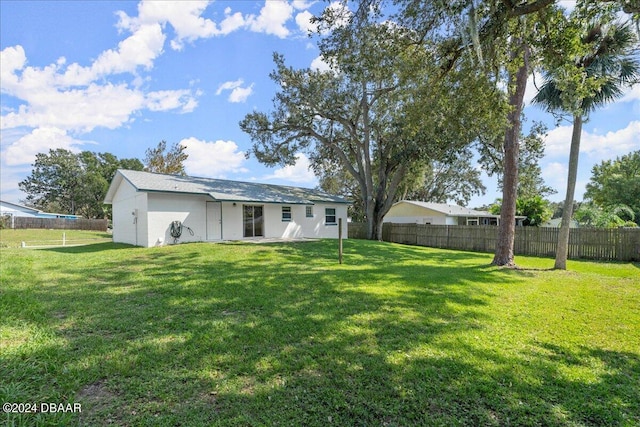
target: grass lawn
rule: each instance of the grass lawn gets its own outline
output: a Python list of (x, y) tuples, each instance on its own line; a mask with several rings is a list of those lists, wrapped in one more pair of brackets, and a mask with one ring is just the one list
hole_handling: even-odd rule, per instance
[(243, 425), (498, 426), (640, 426), (640, 264), (569, 262), (569, 271), (550, 271), (552, 259), (517, 257), (521, 271), (490, 267), (491, 254), (460, 252), (356, 240), (345, 240), (345, 264), (337, 264), (336, 240), (312, 242), (263, 244), (190, 244), (146, 249), (108, 243), (79, 247), (32, 250), (0, 248), (0, 397), (3, 402), (81, 403), (82, 413), (2, 414), (7, 425), (141, 425), (156, 426), (197, 425), (232, 426)]
[(56, 229), (0, 229), (0, 247), (5, 248), (16, 248), (21, 246), (22, 242), (26, 242), (27, 246), (51, 246), (62, 245), (63, 233), (67, 244), (83, 243), (82, 244), (101, 242), (112, 237), (109, 233), (97, 231), (68, 230)]

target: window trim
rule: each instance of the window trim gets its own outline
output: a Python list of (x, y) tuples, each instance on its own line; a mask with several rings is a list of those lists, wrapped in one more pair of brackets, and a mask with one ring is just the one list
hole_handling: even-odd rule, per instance
[(292, 210), (291, 206), (282, 206), (281, 211), (281, 221), (284, 222), (292, 222)]
[[(329, 207), (325, 208), (325, 225), (337, 225), (337, 209), (335, 208), (327, 208)], [(328, 219), (333, 216), (333, 222)], [(332, 214), (327, 211), (332, 210), (333, 212)]]
[(311, 205), (305, 207), (305, 214), (306, 218), (312, 218), (314, 217), (313, 206)]

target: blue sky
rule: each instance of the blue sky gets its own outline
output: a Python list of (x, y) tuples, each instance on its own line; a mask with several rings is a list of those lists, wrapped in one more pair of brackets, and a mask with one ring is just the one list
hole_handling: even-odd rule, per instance
[[(139, 2), (127, 1), (2, 1), (0, 5), (1, 96), (0, 193), (2, 200), (17, 202), (25, 197), (18, 189), (18, 183), (29, 174), (36, 154), (54, 148), (112, 153), (119, 158), (144, 158), (145, 150), (164, 140), (185, 145), (189, 158), (185, 165), (188, 174), (192, 175), (312, 187), (318, 184), (303, 155), (294, 167), (267, 168), (243, 154), (251, 147), (251, 140), (239, 129), (238, 122), (252, 110), (269, 111), (277, 88), (267, 75), (273, 70), (272, 52), (283, 53), (288, 64), (297, 67), (322, 67), (317, 46), (307, 36), (311, 16), (321, 12), (328, 2), (294, 1)], [(584, 127), (576, 199), (581, 199), (593, 165), (640, 148), (640, 86), (635, 86), (618, 102), (594, 113)], [(527, 120), (544, 120), (549, 126), (546, 155), (541, 164), (546, 183), (559, 191), (551, 200), (561, 200), (564, 196), (571, 127), (567, 122), (556, 128), (554, 118), (535, 107), (526, 107)], [(495, 180), (484, 177), (488, 194), (471, 200), (470, 207), (492, 202), (499, 195)], [(534, 96), (534, 87), (529, 84), (527, 100)]]

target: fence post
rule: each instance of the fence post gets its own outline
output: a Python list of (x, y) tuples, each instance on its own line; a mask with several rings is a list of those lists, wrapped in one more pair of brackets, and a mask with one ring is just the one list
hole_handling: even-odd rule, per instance
[(342, 218), (338, 218), (338, 230), (339, 250), (339, 264), (342, 264), (343, 254), (343, 249), (342, 222)]
[(64, 231), (63, 234), (62, 241), (64, 247), (66, 244), (66, 234)]

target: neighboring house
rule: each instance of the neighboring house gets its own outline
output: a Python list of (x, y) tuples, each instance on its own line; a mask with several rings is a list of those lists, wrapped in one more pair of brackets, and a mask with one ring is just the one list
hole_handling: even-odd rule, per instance
[(347, 200), (319, 191), (303, 188), (205, 178), (169, 175), (129, 170), (117, 170), (105, 198), (105, 203), (112, 206), (113, 241), (147, 247), (181, 242), (235, 240), (271, 238), (338, 238), (338, 220), (342, 218), (343, 236), (347, 237)]
[(75, 215), (43, 212), (37, 209), (9, 202), (1, 201), (0, 199), (0, 216), (24, 217), (47, 218), (59, 218), (76, 219), (81, 217)]
[[(454, 205), (403, 200), (394, 204), (384, 218), (384, 222), (401, 223), (429, 224), (436, 225), (498, 225), (501, 217), (485, 211), (478, 211)], [(516, 216), (516, 225), (521, 225), (526, 216)]]
[[(549, 220), (542, 224), (541, 223), (541, 227), (558, 228), (560, 227), (562, 220), (562, 218), (555, 218), (550, 220)], [(579, 228), (579, 222), (573, 219), (570, 222), (570, 228)]]

